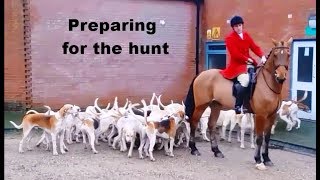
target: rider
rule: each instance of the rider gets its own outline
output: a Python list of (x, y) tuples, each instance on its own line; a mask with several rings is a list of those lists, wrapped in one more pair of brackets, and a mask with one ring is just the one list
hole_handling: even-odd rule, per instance
[[(261, 49), (253, 40), (249, 34), (245, 31), (243, 31), (243, 26), (244, 22), (241, 16), (234, 16), (230, 22), (232, 28), (232, 32), (225, 38), (226, 46), (228, 50), (230, 56), (230, 60), (227, 68), (221, 71), (221, 74), (227, 79), (234, 80), (235, 84), (236, 95), (235, 93), (236, 100), (234, 109), (238, 115), (241, 113), (241, 106), (243, 105), (244, 97), (246, 94), (247, 88), (249, 84), (249, 78), (248, 70), (251, 74), (253, 68), (257, 65), (257, 61), (249, 55), (249, 49), (251, 49), (255, 54), (261, 58), (261, 62), (265, 64), (266, 58), (263, 54), (264, 54)], [(242, 107), (243, 113), (247, 112), (247, 109), (244, 107)]]

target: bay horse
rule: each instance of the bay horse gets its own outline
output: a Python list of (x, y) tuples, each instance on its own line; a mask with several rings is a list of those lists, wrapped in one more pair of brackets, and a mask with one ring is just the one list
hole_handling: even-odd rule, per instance
[[(256, 144), (254, 157), (257, 169), (266, 169), (266, 166), (272, 166), (273, 164), (269, 157), (268, 147), (271, 133), (271, 128), (274, 123), (276, 117), (276, 113), (280, 106), (283, 83), (286, 79), (288, 71), (290, 52), (290, 48), (292, 41), (292, 37), (287, 41), (277, 41), (272, 38), (273, 46), (264, 64), (258, 66), (256, 72), (256, 80), (255, 87), (249, 102), (253, 113), (255, 114), (255, 124)], [(189, 120), (191, 127), (191, 136), (189, 141), (189, 145), (192, 155), (200, 155), (195, 143), (195, 132), (200, 118), (205, 109), (209, 106), (211, 108), (211, 112), (208, 123), (211, 145), (211, 149), (216, 157), (220, 158), (224, 157), (223, 153), (219, 150), (216, 135), (216, 122), (221, 110), (232, 109), (235, 104), (235, 98), (232, 94), (233, 81), (224, 78), (221, 74), (219, 69), (210, 69), (202, 72), (192, 80), (185, 102), (186, 110), (186, 116), (191, 117)], [(261, 148), (263, 145), (262, 152), (263, 164), (261, 160)]]

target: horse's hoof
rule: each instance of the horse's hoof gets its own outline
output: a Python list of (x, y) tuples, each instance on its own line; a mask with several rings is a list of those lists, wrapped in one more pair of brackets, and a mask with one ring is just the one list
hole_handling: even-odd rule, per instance
[(220, 152), (216, 153), (214, 153), (215, 157), (220, 158), (224, 158), (224, 155)]
[(270, 167), (275, 165), (271, 162), (273, 161), (268, 161), (264, 162), (265, 167), (266, 166), (269, 166)]
[(266, 170), (267, 169), (265, 165), (262, 163), (258, 164), (257, 163), (255, 167), (259, 170)]
[(191, 154), (196, 156), (200, 156), (201, 155), (199, 151), (198, 150), (195, 150), (191, 151)]

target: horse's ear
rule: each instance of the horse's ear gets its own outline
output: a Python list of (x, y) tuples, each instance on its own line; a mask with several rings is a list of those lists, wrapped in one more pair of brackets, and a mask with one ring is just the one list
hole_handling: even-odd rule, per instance
[(271, 38), (274, 45), (275, 46), (277, 46), (278, 42), (272, 38)]
[(287, 42), (289, 46), (290, 46), (293, 40), (293, 36), (292, 38), (291, 36)]

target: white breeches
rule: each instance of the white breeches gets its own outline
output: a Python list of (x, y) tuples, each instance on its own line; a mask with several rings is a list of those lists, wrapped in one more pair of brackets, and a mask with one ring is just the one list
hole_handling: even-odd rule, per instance
[(249, 83), (249, 74), (247, 73), (243, 74), (240, 74), (237, 78), (237, 79), (241, 85), (241, 86), (246, 87), (248, 87)]

